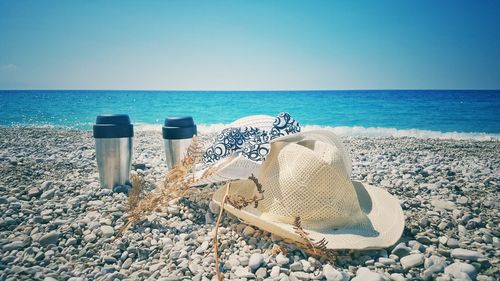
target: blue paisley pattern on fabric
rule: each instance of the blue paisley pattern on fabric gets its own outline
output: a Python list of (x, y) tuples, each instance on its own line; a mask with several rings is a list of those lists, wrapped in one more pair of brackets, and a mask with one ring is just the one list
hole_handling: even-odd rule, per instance
[(215, 162), (230, 155), (242, 155), (247, 158), (254, 161), (263, 161), (269, 152), (269, 142), (273, 139), (282, 136), (300, 132), (300, 124), (288, 114), (284, 112), (279, 114), (275, 119), (271, 132), (255, 127), (227, 128), (217, 135), (214, 142), (205, 152), (202, 159), (205, 164), (210, 164)]

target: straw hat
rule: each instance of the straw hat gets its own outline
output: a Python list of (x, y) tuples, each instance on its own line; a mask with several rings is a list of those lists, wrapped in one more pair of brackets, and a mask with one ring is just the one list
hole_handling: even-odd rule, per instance
[(238, 179), (244, 179), (258, 170), (262, 162), (269, 153), (270, 141), (276, 138), (300, 132), (301, 129), (299, 124), (289, 113), (283, 112), (276, 117), (265, 115), (254, 115), (245, 117), (237, 120), (226, 126), (205, 144), (201, 158), (202, 160), (197, 169), (196, 177), (199, 178), (210, 168), (213, 173), (208, 177), (204, 177), (195, 183), (195, 185), (200, 185)]
[[(299, 216), (303, 228), (314, 241), (326, 240), (328, 249), (360, 249), (389, 247), (398, 241), (404, 228), (404, 215), (397, 199), (381, 188), (350, 180), (351, 170), (351, 161), (348, 153), (334, 133), (324, 130), (315, 130), (278, 138), (272, 141), (270, 153), (260, 167), (257, 176), (263, 190), (263, 199), (259, 201), (257, 208), (253, 205), (238, 209), (226, 203), (224, 208), (237, 217), (262, 229), (288, 239), (304, 242), (294, 228), (294, 219)], [(220, 205), (226, 192), (230, 195), (238, 195), (246, 198), (261, 197), (252, 180), (239, 180), (219, 189), (213, 196), (213, 200)]]

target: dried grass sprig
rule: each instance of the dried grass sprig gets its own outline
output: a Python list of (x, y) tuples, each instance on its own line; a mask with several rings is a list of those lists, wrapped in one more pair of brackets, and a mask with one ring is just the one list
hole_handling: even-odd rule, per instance
[(301, 237), (305, 243), (295, 242), (301, 248), (308, 254), (313, 256), (322, 257), (333, 262), (335, 261), (336, 257), (336, 253), (331, 249), (327, 248), (328, 241), (324, 237), (319, 241), (314, 241), (314, 239), (309, 236), (309, 233), (304, 230), (302, 226), (301, 219), (298, 215), (294, 221), (294, 227), (295, 233)]
[(313, 238), (309, 237), (309, 233), (304, 230), (301, 225), (301, 219), (298, 215), (294, 220), (294, 224), (293, 228), (296, 234), (297, 234), (306, 242), (307, 248), (311, 249), (314, 253), (316, 253), (316, 249), (315, 245), (314, 240)]
[(223, 279), (224, 278), (219, 269), (220, 263), (219, 264), (218, 245), (218, 229), (221, 222), (222, 217), (224, 210), (224, 206), (228, 198), (229, 191), (231, 183), (229, 181), (226, 185), (226, 191), (222, 200), (220, 204), (220, 209), (216, 223), (214, 233), (213, 241), (213, 245), (215, 264), (215, 269), (216, 275), (219, 281), (222, 281)]
[(128, 206), (129, 212), (129, 216), (127, 222), (119, 229), (118, 234), (121, 234), (125, 231), (133, 224), (137, 222), (150, 213), (165, 205), (170, 201), (174, 199), (186, 196), (195, 190), (190, 186), (197, 180), (193, 177), (189, 177), (189, 173), (200, 160), (198, 151), (202, 149), (194, 136), (191, 145), (189, 146), (187, 156), (177, 165), (168, 172), (162, 185), (158, 185), (154, 191), (144, 196), (144, 190), (145, 182), (143, 178), (132, 176), (132, 189), (130, 190)]

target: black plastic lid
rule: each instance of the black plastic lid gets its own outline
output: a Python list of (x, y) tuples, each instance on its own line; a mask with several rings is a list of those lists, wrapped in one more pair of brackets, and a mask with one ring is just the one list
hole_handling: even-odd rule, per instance
[(187, 139), (192, 137), (197, 134), (197, 128), (191, 116), (183, 116), (179, 117), (175, 116), (176, 117), (166, 117), (164, 125), (162, 128), (163, 136), (164, 139)]
[(98, 115), (96, 119), (96, 123), (93, 127), (93, 134), (94, 138), (118, 138), (133, 137), (133, 125), (131, 124), (129, 116), (126, 114), (104, 114), (102, 115)]

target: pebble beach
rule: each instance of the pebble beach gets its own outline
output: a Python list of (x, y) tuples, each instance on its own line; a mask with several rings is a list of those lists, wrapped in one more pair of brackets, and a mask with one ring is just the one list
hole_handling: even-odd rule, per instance
[[(212, 239), (218, 207), (210, 201), (210, 193), (216, 186), (202, 187), (198, 195), (171, 201), (119, 236), (118, 231), (127, 220), (127, 196), (100, 188), (95, 157), (94, 139), (89, 131), (48, 128), (5, 128), (0, 128), (0, 280), (216, 280)], [(393, 138), (342, 137), (353, 158), (353, 178), (384, 188), (399, 199), (405, 215), (405, 230), (399, 242), (391, 248), (365, 251), (339, 251), (335, 262), (309, 256), (300, 249), (276, 236), (251, 226), (226, 213), (219, 229), (220, 266), (226, 280), (351, 280), (355, 281), (388, 280), (500, 280), (500, 234), (500, 141), (450, 140), (405, 137)], [(148, 183), (160, 183), (166, 171), (161, 131), (138, 130), (134, 138), (133, 170), (144, 175)]]

